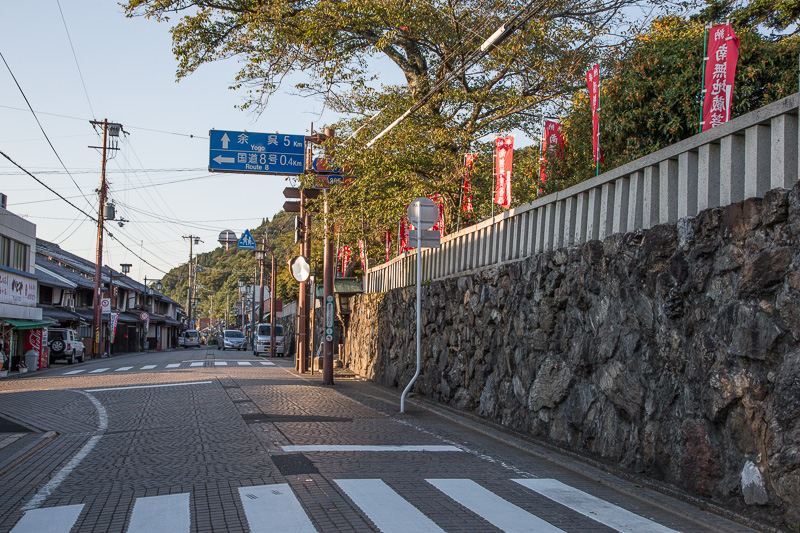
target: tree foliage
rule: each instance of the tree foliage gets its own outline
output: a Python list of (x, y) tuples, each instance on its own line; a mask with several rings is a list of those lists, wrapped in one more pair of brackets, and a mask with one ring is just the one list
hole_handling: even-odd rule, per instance
[[(604, 63), (603, 73), (600, 138), (605, 160), (600, 171), (614, 168), (699, 133), (702, 80), (701, 68), (704, 37), (703, 21), (694, 21), (671, 16), (655, 20), (648, 32), (639, 36)], [(775, 41), (747, 28), (735, 28), (740, 41), (739, 57), (733, 95), (732, 117), (744, 114), (797, 91), (797, 58), (800, 51), (800, 40), (795, 37)], [(573, 97), (571, 109), (563, 120), (566, 144), (564, 159), (549, 158), (547, 191), (565, 188), (595, 175), (595, 165), (592, 159), (591, 117), (586, 91), (578, 91)]]
[[(260, 266), (256, 260), (254, 252), (249, 250), (240, 250), (234, 245), (227, 251), (222, 245), (210, 252), (197, 255), (197, 285), (203, 287), (196, 290), (197, 303), (196, 310), (201, 312), (201, 317), (209, 317), (213, 299), (213, 317), (220, 318), (225, 316), (226, 304), (233, 318), (234, 302), (239, 299), (239, 281), (248, 285), (259, 284)], [(270, 221), (265, 221), (257, 227), (250, 230), (259, 247), (266, 231), (268, 235), (268, 245), (273, 251), (276, 264), (276, 297), (286, 302), (296, 300), (297, 283), (292, 277), (286, 265), (291, 257), (298, 254), (293, 235), (294, 225), (294, 216), (282, 211)], [(186, 307), (189, 287), (189, 269), (187, 263), (169, 271), (162, 279), (163, 292)], [(264, 286), (269, 288), (270, 266), (270, 257), (268, 253), (264, 266)]]
[[(474, 175), (476, 218), (492, 213), (491, 137), (519, 131), (530, 136), (538, 129), (543, 110), (583, 85), (583, 73), (602, 53), (609, 34), (623, 32), (628, 27), (622, 10), (633, 5), (645, 5), (649, 0), (533, 0), (527, 1), (465, 0), (129, 0), (125, 6), (128, 16), (146, 16), (171, 21), (174, 51), (179, 61), (178, 77), (187, 76), (206, 62), (236, 58), (241, 66), (232, 87), (249, 91), (245, 106), (260, 112), (288, 76), (304, 75), (294, 88), (304, 94), (322, 98), (325, 104), (346, 118), (335, 125), (340, 137), (326, 143), (327, 155), (359, 177), (351, 186), (334, 190), (328, 199), (343, 238), (354, 244), (355, 238), (367, 238), (371, 250), (382, 248), (384, 230), (395, 230), (408, 202), (419, 195), (441, 194), (445, 202), (449, 232), (456, 223), (464, 152), (477, 151), (482, 153)], [(522, 151), (515, 161), (515, 203), (531, 200), (529, 192), (535, 190), (535, 150)], [(425, 105), (367, 150), (364, 143), (423, 98)], [(402, 81), (392, 84), (373, 70), (376, 59), (394, 63)], [(504, 23), (509, 27), (508, 38), (497, 47), (480, 53), (481, 44)]]

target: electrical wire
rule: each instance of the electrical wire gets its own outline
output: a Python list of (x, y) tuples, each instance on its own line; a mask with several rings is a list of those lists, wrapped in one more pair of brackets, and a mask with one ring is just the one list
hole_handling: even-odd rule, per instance
[(91, 204), (85, 194), (72, 176), (52, 143), (47, 135), (36, 113), (33, 109), (21, 86), (1, 51), (0, 56), (7, 68), (24, 99), (35, 119), (49, 145), (64, 169), (80, 192), (87, 204), (91, 206)]
[(86, 85), (78, 60), (67, 24), (60, 4), (60, 0), (56, 0), (56, 1), (61, 17), (68, 39), (83, 88), (93, 118), (97, 117), (96, 116), (91, 103)]

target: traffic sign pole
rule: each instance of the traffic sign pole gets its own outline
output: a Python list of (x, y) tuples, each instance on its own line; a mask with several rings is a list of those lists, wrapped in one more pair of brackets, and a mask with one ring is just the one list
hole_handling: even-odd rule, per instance
[(323, 363), (323, 384), (328, 385), (334, 385), (333, 374), (333, 329), (334, 317), (333, 313), (334, 303), (334, 292), (333, 247), (330, 234), (329, 205), (327, 195), (327, 191), (324, 191), (324, 291), (323, 291), (325, 302), (325, 329)]

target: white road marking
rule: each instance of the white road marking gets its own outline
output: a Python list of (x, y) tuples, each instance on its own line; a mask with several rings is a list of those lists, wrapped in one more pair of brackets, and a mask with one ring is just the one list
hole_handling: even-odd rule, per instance
[(38, 508), (53, 491), (57, 489), (64, 480), (80, 463), (92, 450), (100, 439), (108, 426), (108, 417), (107, 412), (101, 402), (87, 392), (78, 390), (74, 391), (87, 397), (94, 405), (98, 413), (98, 430), (70, 461), (54, 475), (46, 485), (39, 490), (36, 494), (21, 510), (26, 511)]
[(86, 390), (88, 392), (112, 391), (125, 390), (138, 389), (171, 387), (193, 385), (204, 384), (208, 384), (213, 382), (211, 381), (201, 381), (197, 382), (174, 383), (170, 384), (148, 385), (140, 386), (118, 387), (95, 389)]
[(227, 362), (223, 361), (215, 361), (214, 364), (216, 366), (227, 366)]
[(238, 488), (240, 498), (250, 529), (251, 533), (290, 532), (307, 533), (316, 533), (316, 530), (298, 501), (288, 484), (278, 484)]
[(243, 366), (251, 366), (251, 362), (245, 361), (240, 361), (239, 360), (238, 365)]
[(275, 366), (275, 363), (266, 361), (262, 361), (261, 364), (267, 366)]
[(78, 370), (74, 370), (67, 372), (66, 372), (62, 375), (72, 375), (84, 372), (87, 370), (85, 369), (80, 369)]
[(436, 524), (398, 494), (380, 479), (345, 479), (334, 481), (347, 495), (370, 519), (383, 533), (405, 533), (411, 531), (416, 533), (437, 532), (444, 532)]
[(104, 372), (110, 369), (108, 368), (101, 368), (99, 369), (93, 370), (88, 373), (99, 373)]
[(27, 511), (22, 518), (11, 531), (11, 533), (39, 533), (43, 532), (62, 533), (69, 533), (76, 522), (85, 504), (72, 505), (37, 509)]
[(133, 510), (127, 533), (181, 533), (190, 531), (190, 496), (188, 492), (180, 494), (137, 498)]
[(180, 367), (180, 363), (176, 363), (174, 364), (170, 364), (166, 365), (166, 368), (176, 368)]
[(427, 479), (426, 481), (463, 506), (486, 520), (503, 531), (522, 532), (539, 532), (564, 533), (561, 529), (494, 494), (474, 481), (467, 479)]
[(281, 447), (285, 452), (461, 452), (462, 450), (456, 446), (446, 445), (341, 445), (290, 445)]
[(128, 367), (121, 367), (115, 370), (116, 372), (123, 371), (131, 370), (134, 367), (130, 366), (126, 366)]
[(553, 479), (514, 479), (514, 481), (534, 491), (595, 521), (621, 532), (634, 533), (644, 531), (656, 533), (675, 533), (673, 530), (601, 499)]
[(141, 366), (141, 370), (147, 370), (156, 368), (157, 365), (146, 365), (142, 367)]
[(194, 367), (200, 367), (204, 365), (206, 363), (202, 362), (194, 362), (189, 366)]

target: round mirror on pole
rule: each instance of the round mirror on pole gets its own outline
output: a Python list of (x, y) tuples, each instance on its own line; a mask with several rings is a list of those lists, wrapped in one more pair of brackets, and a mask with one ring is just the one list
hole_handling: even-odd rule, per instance
[(310, 275), (310, 265), (304, 256), (297, 256), (289, 261), (289, 266), (294, 279), (299, 282), (303, 282), (309, 279)]

